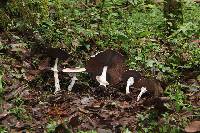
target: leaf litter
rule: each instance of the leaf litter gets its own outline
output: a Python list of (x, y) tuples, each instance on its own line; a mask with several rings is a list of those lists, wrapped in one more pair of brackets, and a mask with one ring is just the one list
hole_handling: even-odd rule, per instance
[[(107, 89), (99, 87), (93, 82), (93, 86), (89, 86), (86, 84), (80, 82), (76, 83), (72, 92), (68, 92), (66, 82), (70, 80), (66, 75), (60, 74), (61, 84), (63, 87), (61, 92), (56, 95), (53, 94), (53, 88), (49, 87), (55, 85), (51, 74), (47, 72), (50, 65), (48, 57), (41, 59), (37, 64), (33, 65), (34, 58), (29, 58), (23, 61), (23, 56), (24, 54), (28, 55), (30, 51), (21, 45), (13, 45), (11, 52), (7, 54), (5, 59), (1, 61), (3, 68), (7, 68), (4, 73), (3, 78), (6, 84), (3, 98), (5, 102), (1, 103), (4, 107), (0, 114), (1, 124), (5, 125), (9, 132), (10, 131), (17, 132), (27, 130), (25, 131), (43, 132), (47, 130), (46, 128), (50, 121), (51, 120), (58, 122), (55, 132), (70, 132), (70, 130), (74, 132), (81, 130), (85, 131), (95, 129), (99, 132), (115, 132), (124, 127), (128, 127), (132, 131), (136, 131), (137, 127), (137, 114), (144, 110), (150, 106), (155, 104), (155, 100), (150, 100), (152, 96), (146, 95), (141, 101), (137, 102), (136, 101), (139, 91), (134, 90), (128, 95), (125, 94), (125, 88), (120, 88), (108, 87)], [(12, 103), (11, 100), (16, 98), (19, 97), (24, 101), (23, 107), (30, 118), (28, 120), (18, 119), (12, 114), (8, 112), (11, 107), (17, 106)], [(195, 105), (199, 105), (196, 99), (197, 99), (199, 94), (193, 94), (190, 100), (194, 102)], [(184, 130), (191, 130), (190, 126)], [(13, 55), (19, 58), (12, 58)], [(146, 107), (145, 103), (149, 103)], [(14, 76), (18, 74), (20, 76)], [(66, 119), (67, 123), (64, 122)], [(20, 54), (16, 52), (21, 52)]]

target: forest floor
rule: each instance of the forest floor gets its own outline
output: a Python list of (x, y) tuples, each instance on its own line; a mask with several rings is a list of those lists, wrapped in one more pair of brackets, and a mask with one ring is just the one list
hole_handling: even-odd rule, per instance
[[(88, 79), (88, 82), (79, 80), (75, 85), (72, 92), (67, 91), (67, 86), (70, 80), (68, 74), (64, 73), (59, 74), (61, 82), (61, 87), (62, 91), (55, 95), (53, 92), (54, 90), (54, 82), (53, 73), (50, 71), (43, 71), (39, 70), (40, 67), (49, 66), (50, 64), (45, 64), (46, 57), (40, 60), (40, 57), (36, 55), (34, 57), (24, 58), (25, 55), (30, 54), (30, 49), (26, 47), (21, 47), (21, 44), (17, 45), (15, 41), (2, 40), (1, 42), (5, 47), (9, 47), (6, 50), (2, 49), (0, 54), (0, 62), (3, 73), (2, 82), (3, 80), (3, 93), (1, 101), (0, 124), (4, 126), (10, 132), (21, 132), (21, 131), (42, 133), (43, 132), (50, 132), (57, 127), (55, 132), (58, 132), (64, 129), (66, 133), (68, 129), (74, 132), (82, 131), (95, 130), (101, 133), (124, 132), (128, 129), (134, 132), (140, 130), (139, 114), (146, 111), (155, 113), (156, 121), (161, 124), (164, 122), (162, 115), (165, 112), (178, 115), (178, 121), (186, 116), (193, 118), (192, 117), (196, 111), (186, 110), (178, 112), (168, 109), (164, 106), (155, 106), (155, 102), (151, 102), (152, 96), (147, 94), (145, 94), (139, 102), (136, 101), (137, 96), (141, 90), (131, 90), (131, 94), (127, 95), (125, 93), (125, 86), (104, 88), (99, 86), (94, 82)], [(197, 110), (200, 105), (200, 93), (196, 88), (192, 88), (197, 90), (195, 91), (187, 92), (187, 101), (192, 104), (194, 110)], [(194, 74), (187, 74), (187, 79), (186, 83), (190, 85), (190, 82), (200, 84), (196, 80), (196, 74), (189, 72)], [(141, 123), (148, 125), (148, 121)], [(38, 63), (35, 66), (36, 58)], [(159, 128), (157, 130), (159, 133)]]

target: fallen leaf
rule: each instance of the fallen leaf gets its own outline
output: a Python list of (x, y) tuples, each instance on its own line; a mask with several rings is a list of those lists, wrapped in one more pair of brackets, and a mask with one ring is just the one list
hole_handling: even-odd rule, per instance
[(29, 126), (31, 125), (25, 124), (27, 123), (20, 122), (18, 121), (15, 126), (15, 127), (18, 131), (23, 130), (31, 127)]
[(40, 61), (38, 69), (40, 70), (44, 70), (48, 68), (49, 64), (49, 58), (47, 58), (45, 59)]
[(31, 81), (35, 79), (41, 71), (39, 70), (30, 70), (25, 74), (25, 78), (27, 81)]
[(6, 127), (11, 127), (15, 126), (18, 121), (16, 117), (13, 115), (9, 115), (5, 118), (7, 119), (2, 119), (1, 122), (1, 124), (5, 126)]
[(48, 115), (53, 116), (67, 116), (68, 114), (66, 110), (62, 108), (55, 106), (56, 107), (49, 108), (48, 111)]
[(55, 129), (54, 133), (70, 133), (72, 132), (68, 129), (62, 124), (58, 125)]
[(190, 133), (195, 133), (200, 131), (200, 121), (192, 121), (187, 127), (186, 125), (185, 132)]
[(7, 95), (5, 97), (6, 100), (9, 100), (13, 98), (17, 95), (22, 93), (27, 86), (26, 85), (22, 85), (18, 87), (18, 88)]
[(33, 118), (37, 119), (38, 120), (42, 117), (42, 113), (40, 108), (36, 107), (34, 108), (32, 108), (32, 114)]
[(87, 105), (94, 101), (94, 98), (92, 97), (83, 97), (81, 100), (81, 104), (86, 105)]
[(19, 52), (26, 53), (27, 51), (27, 49), (25, 48), (27, 44), (23, 43), (18, 43), (16, 44), (11, 44), (11, 51), (15, 52)]
[(73, 127), (77, 127), (80, 123), (80, 118), (79, 117), (81, 116), (77, 115), (73, 117), (69, 120), (69, 125)]
[(0, 114), (0, 120), (4, 119), (9, 113), (10, 112), (5, 111), (1, 113)]
[(89, 113), (90, 112), (86, 110), (79, 107), (79, 109), (78, 107), (79, 111), (85, 114)]

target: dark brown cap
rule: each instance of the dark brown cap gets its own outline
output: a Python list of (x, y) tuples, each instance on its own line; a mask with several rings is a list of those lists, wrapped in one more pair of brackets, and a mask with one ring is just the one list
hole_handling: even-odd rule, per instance
[(134, 88), (140, 88), (145, 87), (147, 90), (148, 91), (151, 93), (153, 93), (155, 97), (157, 97), (162, 96), (163, 92), (163, 89), (159, 80), (152, 78), (146, 78), (142, 77), (141, 79), (137, 81), (133, 84)]
[(121, 81), (122, 77), (122, 75), (126, 69), (125, 68), (125, 59), (123, 55), (113, 50), (109, 49), (105, 51), (99, 53), (94, 56), (91, 57), (88, 61), (86, 67), (86, 71), (91, 74), (93, 79), (96, 79), (96, 76), (98, 76), (102, 74), (103, 68), (104, 66), (108, 66), (107, 71), (107, 80), (109, 83), (110, 84), (115, 84)]
[(57, 48), (46, 48), (42, 51), (42, 55), (43, 54), (48, 57), (53, 58), (59, 58), (59, 60), (63, 60), (68, 59), (69, 55), (65, 49)]
[(127, 70), (123, 73), (122, 78), (123, 83), (124, 82), (128, 82), (126, 81), (131, 77), (135, 78), (134, 79), (134, 82), (136, 82), (142, 78), (142, 76), (140, 72), (135, 70)]

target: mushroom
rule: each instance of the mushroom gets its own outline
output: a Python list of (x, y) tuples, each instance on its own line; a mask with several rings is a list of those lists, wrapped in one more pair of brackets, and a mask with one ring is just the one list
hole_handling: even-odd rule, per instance
[(122, 81), (125, 82), (126, 82), (126, 94), (129, 94), (130, 93), (129, 89), (131, 85), (132, 86), (134, 83), (135, 82), (136, 82), (141, 79), (141, 75), (138, 71), (132, 70), (128, 70), (124, 72), (122, 76)]
[(153, 93), (154, 97), (160, 97), (163, 93), (163, 89), (159, 80), (151, 78), (146, 78), (142, 77), (142, 78), (133, 84), (134, 88), (141, 88), (141, 92), (139, 94), (137, 98), (137, 101), (139, 101), (141, 97), (144, 93), (148, 91), (148, 92)]
[(76, 73), (83, 72), (87, 70), (84, 68), (66, 68), (62, 70), (62, 72), (66, 72), (70, 74), (69, 75), (73, 78), (71, 78), (71, 82), (68, 87), (68, 91), (71, 91), (76, 81), (77, 80), (78, 80), (76, 76)]
[(100, 85), (105, 86), (105, 87), (111, 83), (111, 84), (115, 84), (121, 81), (121, 76), (124, 70), (125, 70), (124, 59), (123, 55), (115, 51), (111, 50), (105, 50), (107, 51), (99, 52), (91, 57), (88, 61), (86, 67), (87, 68), (66, 68), (61, 71), (71, 73), (72, 77), (72, 81), (68, 87), (68, 90), (71, 91), (74, 84), (77, 79), (76, 77), (75, 79), (76, 73), (81, 72), (88, 71), (86, 72), (90, 73), (93, 79), (99, 82)]
[(46, 56), (52, 58), (50, 59), (55, 59), (54, 67), (49, 70), (52, 70), (54, 72), (55, 88), (55, 89), (54, 93), (58, 93), (56, 92), (60, 91), (60, 86), (58, 74), (59, 70), (58, 72), (58, 60), (61, 59), (59, 60), (64, 60), (68, 58), (69, 57), (68, 53), (64, 50), (59, 48), (46, 48), (43, 50), (43, 54)]
[(122, 77), (123, 81), (127, 83), (126, 88), (126, 94), (130, 93), (129, 88), (131, 86), (133, 86), (135, 88), (140, 88), (141, 91), (140, 92), (138, 96), (137, 97), (137, 101), (139, 101), (142, 95), (148, 91), (149, 92), (153, 93), (155, 97), (158, 97), (163, 94), (163, 88), (162, 88), (159, 80), (151, 78), (146, 78), (141, 75), (140, 72), (133, 70), (129, 70), (125, 71)]
[(56, 92), (60, 91), (60, 87), (58, 75), (58, 70), (57, 66), (58, 62), (58, 58), (56, 58), (55, 63), (53, 68), (50, 69), (54, 72), (54, 75), (55, 85), (55, 89), (54, 93), (58, 93)]
[(91, 57), (88, 61), (86, 67), (86, 71), (91, 74), (91, 75), (93, 79), (98, 81), (100, 85), (102, 85), (106, 87), (108, 85), (114, 85), (118, 83), (122, 80), (122, 74), (124, 73), (125, 69), (125, 59), (123, 55), (113, 50), (108, 49), (108, 50), (101, 52)]

